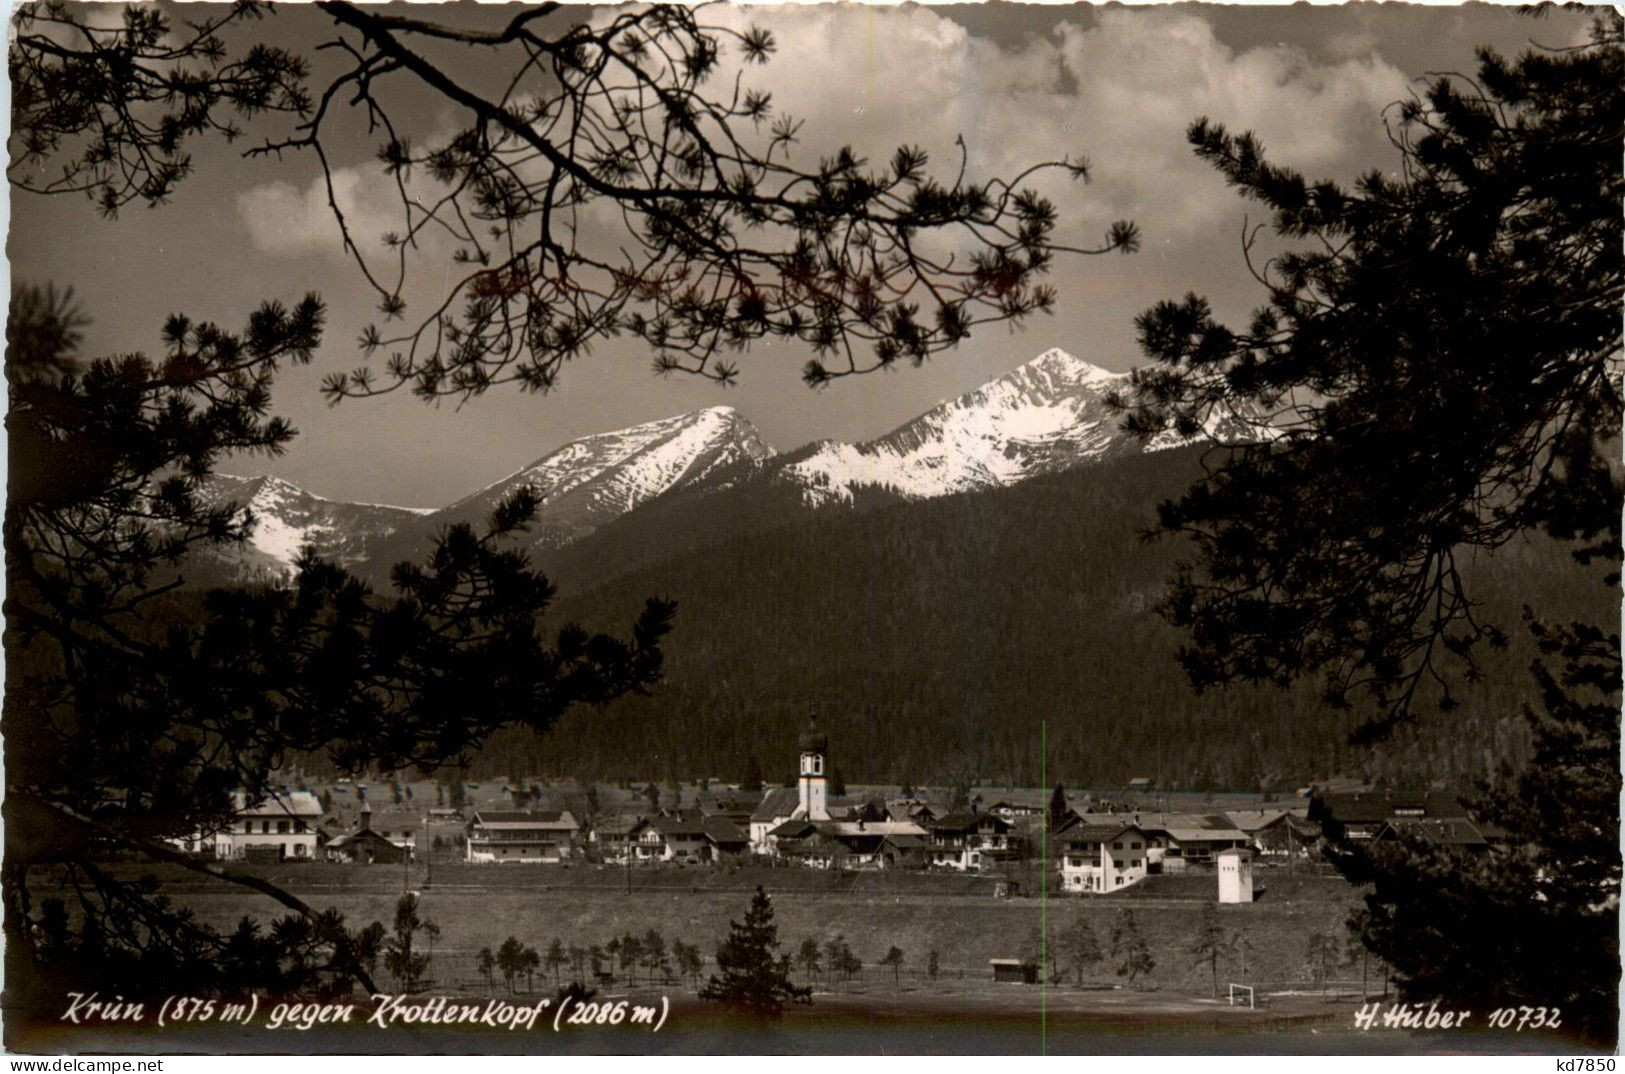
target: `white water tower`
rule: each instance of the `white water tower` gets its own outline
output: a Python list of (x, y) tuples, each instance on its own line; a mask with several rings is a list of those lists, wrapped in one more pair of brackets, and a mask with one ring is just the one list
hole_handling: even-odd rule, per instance
[(1233, 848), (1221, 851), (1217, 856), (1218, 903), (1251, 903), (1253, 899), (1252, 853), (1248, 850)]

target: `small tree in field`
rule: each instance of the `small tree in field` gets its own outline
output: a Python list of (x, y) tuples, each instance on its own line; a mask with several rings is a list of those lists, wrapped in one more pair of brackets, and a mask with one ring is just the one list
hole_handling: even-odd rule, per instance
[(810, 989), (794, 986), (778, 959), (779, 942), (770, 899), (759, 885), (743, 921), (730, 922), (730, 936), (719, 946), (716, 957), (719, 973), (712, 976), (700, 992), (700, 999), (721, 1003), (750, 1014), (761, 1016), (778, 1016), (789, 1003), (810, 1003)]
[(1089, 967), (1101, 961), (1104, 956), (1095, 932), (1085, 917), (1080, 913), (1058, 939), (1061, 954), (1074, 975), (1077, 984), (1082, 985), (1084, 974)]
[(496, 964), (503, 974), (506, 986), (510, 994), (515, 991), (517, 977), (523, 972), (523, 954), (526, 948), (515, 937), (509, 936), (500, 946), (496, 954)]
[(1111, 939), (1111, 955), (1118, 962), (1117, 975), (1127, 977), (1131, 984), (1140, 976), (1148, 974), (1155, 968), (1155, 961), (1144, 938), (1139, 929), (1131, 911), (1124, 911), (1113, 929)]
[(820, 946), (815, 939), (807, 938), (801, 944), (797, 958), (798, 963), (807, 976), (809, 982), (814, 981), (821, 968)]
[(402, 990), (413, 991), (419, 987), (430, 962), (430, 955), (414, 950), (418, 934), (426, 931), (430, 923), (426, 922), (418, 915), (418, 898), (412, 894), (405, 894), (397, 901), (393, 934), (386, 940), (384, 950), (385, 967), (395, 977)]
[(569, 957), (561, 940), (555, 936), (551, 942), (545, 955), (546, 966), (554, 973), (556, 986), (561, 984), (560, 975), (562, 968), (568, 961)]
[(1220, 958), (1230, 952), (1234, 945), (1233, 937), (1219, 922), (1216, 904), (1208, 903), (1205, 907), (1196, 938), (1189, 950), (1195, 957), (1198, 965), (1207, 965), (1210, 969), (1214, 995), (1218, 996), (1218, 974), (1217, 965)]
[(674, 940), (672, 946), (673, 956), (679, 975), (696, 983), (703, 969), (703, 959), (699, 947), (680, 940)]
[(494, 975), (497, 964), (495, 956), (488, 946), (481, 949), (478, 956), (477, 963), (479, 971), (487, 980), (488, 990), (494, 989)]
[(927, 974), (933, 981), (939, 976), (940, 970), (940, 960), (939, 953), (933, 949), (928, 953), (927, 966)]
[(904, 952), (899, 947), (892, 945), (885, 956), (881, 960), (879, 964), (892, 967), (894, 971), (894, 984), (900, 983), (900, 969), (905, 960)]
[(619, 941), (618, 957), (622, 971), (626, 973), (629, 979), (635, 980), (635, 971), (643, 956), (643, 943), (639, 938), (631, 934), (626, 934)]
[(662, 979), (670, 979), (670, 958), (664, 937), (657, 931), (652, 928), (646, 932), (642, 942), (643, 950), (642, 964), (649, 970), (651, 982), (659, 974)]

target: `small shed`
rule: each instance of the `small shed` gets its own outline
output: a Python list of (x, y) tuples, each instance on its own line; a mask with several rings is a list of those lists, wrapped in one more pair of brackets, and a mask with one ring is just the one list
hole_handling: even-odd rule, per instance
[(1010, 958), (989, 959), (994, 982), (1005, 982), (1033, 984), (1038, 982), (1038, 966), (1032, 963)]
[(1216, 854), (1218, 903), (1251, 903), (1254, 898), (1251, 851), (1231, 847)]

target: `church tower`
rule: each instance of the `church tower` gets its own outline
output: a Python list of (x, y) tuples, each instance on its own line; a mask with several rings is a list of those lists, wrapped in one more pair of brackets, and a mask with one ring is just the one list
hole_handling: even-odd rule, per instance
[(827, 736), (817, 728), (816, 717), (810, 717), (806, 729), (800, 734), (799, 815), (808, 821), (825, 821), (829, 819), (827, 806), (826, 757), (828, 746)]

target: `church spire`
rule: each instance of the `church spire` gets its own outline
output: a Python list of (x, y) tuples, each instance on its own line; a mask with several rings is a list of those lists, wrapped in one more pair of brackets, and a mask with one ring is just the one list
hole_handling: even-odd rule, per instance
[(826, 774), (827, 735), (818, 728), (816, 716), (810, 716), (806, 727), (799, 736), (800, 757), (799, 774), (799, 812), (806, 819), (812, 821), (828, 820)]

